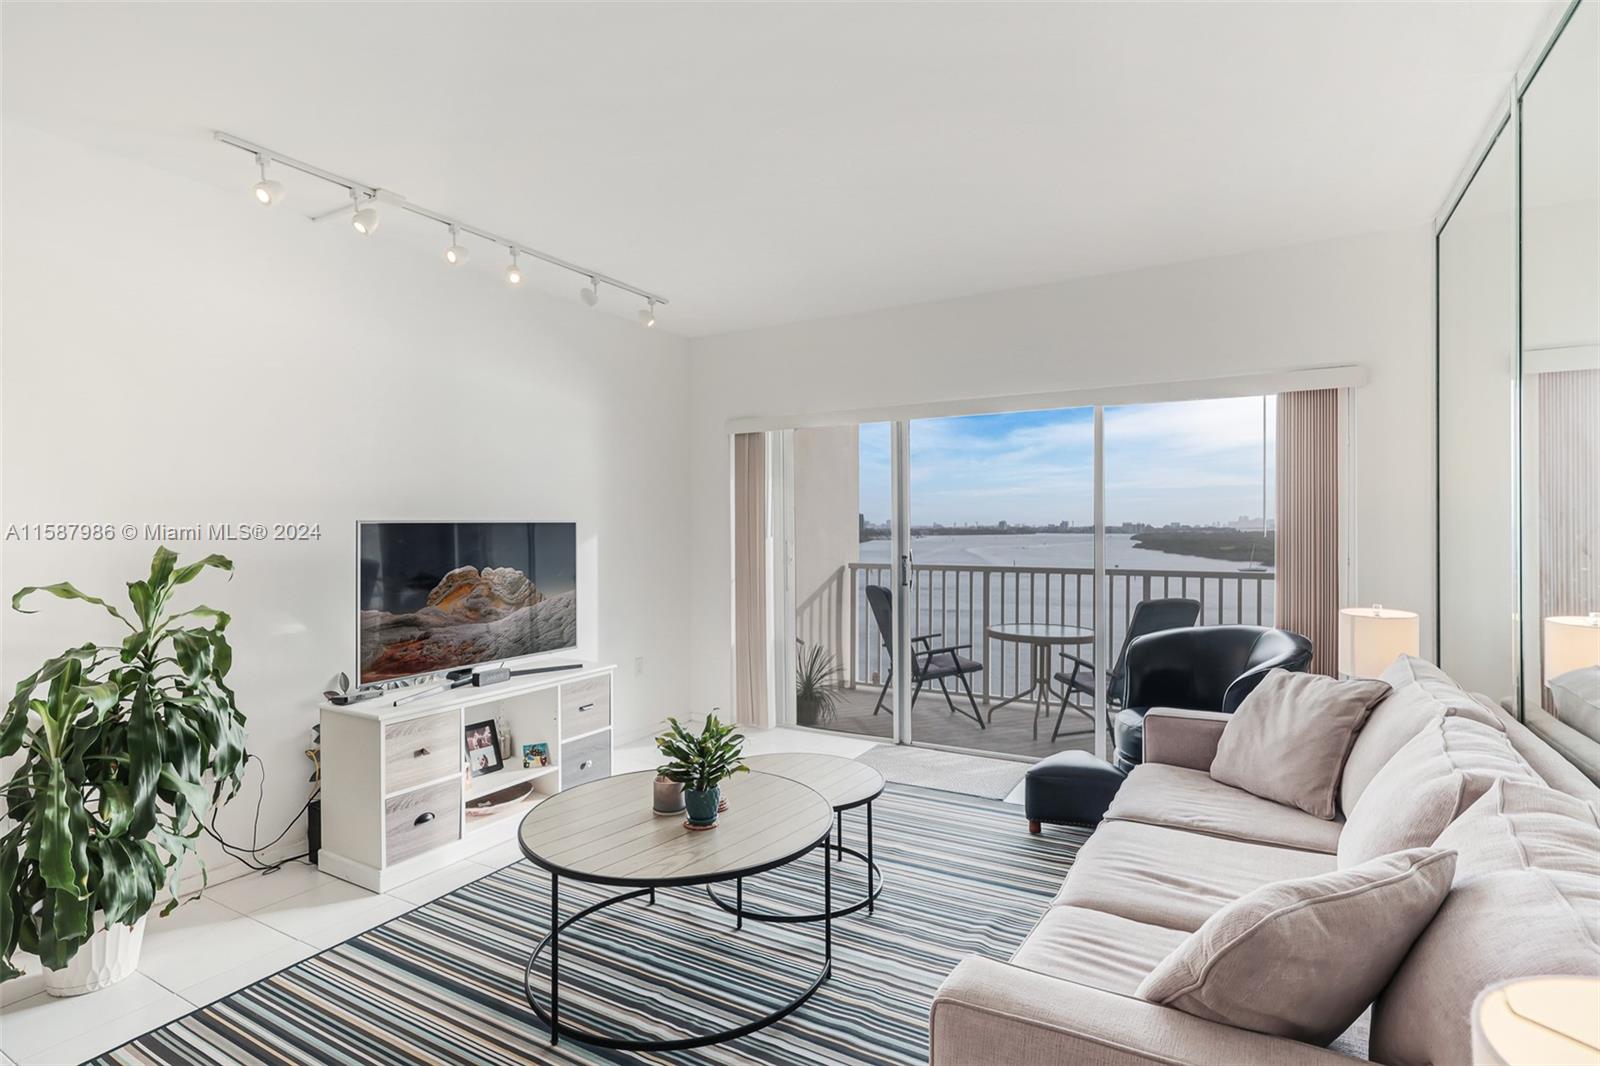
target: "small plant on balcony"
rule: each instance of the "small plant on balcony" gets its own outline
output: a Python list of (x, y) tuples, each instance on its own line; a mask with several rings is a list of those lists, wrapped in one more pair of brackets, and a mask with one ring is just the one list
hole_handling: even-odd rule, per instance
[(838, 702), (837, 683), (841, 673), (831, 652), (818, 644), (809, 648), (801, 641), (797, 650), (796, 689), (796, 723), (803, 726), (814, 726), (832, 720), (836, 715)]
[(670, 760), (657, 768), (658, 775), (682, 784), (690, 828), (709, 828), (715, 825), (719, 808), (721, 783), (736, 774), (749, 769), (742, 759), (744, 736), (735, 732), (734, 724), (722, 724), (713, 713), (708, 717), (700, 734), (693, 733), (672, 716), (667, 719), (669, 730), (656, 738), (657, 749)]

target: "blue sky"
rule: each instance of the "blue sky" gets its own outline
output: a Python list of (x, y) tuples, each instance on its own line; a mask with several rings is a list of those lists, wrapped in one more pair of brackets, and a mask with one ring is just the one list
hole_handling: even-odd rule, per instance
[[(991, 523), (1001, 519), (1024, 524), (1092, 522), (1092, 410), (1080, 408), (912, 421), (911, 509), (913, 523)], [(1106, 411), (1106, 510), (1109, 524), (1125, 522), (1204, 524), (1262, 515), (1262, 401), (1261, 397), (1108, 407)], [(870, 521), (884, 521), (889, 514), (890, 482), (889, 427), (886, 422), (860, 426), (860, 508)], [(1267, 398), (1268, 510), (1271, 506), (1273, 409)]]

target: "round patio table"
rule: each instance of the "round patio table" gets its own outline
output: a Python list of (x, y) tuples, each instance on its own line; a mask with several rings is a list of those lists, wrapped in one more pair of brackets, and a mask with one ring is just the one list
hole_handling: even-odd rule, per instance
[(986, 631), (988, 639), (1027, 645), (1030, 655), (1030, 684), (1026, 689), (990, 707), (988, 715), (991, 724), (995, 711), (1010, 704), (1030, 700), (1034, 703), (1033, 739), (1037, 740), (1040, 713), (1045, 712), (1055, 697), (1051, 684), (1051, 665), (1056, 647), (1091, 643), (1095, 637), (1091, 628), (1051, 623), (1009, 623), (989, 626)]

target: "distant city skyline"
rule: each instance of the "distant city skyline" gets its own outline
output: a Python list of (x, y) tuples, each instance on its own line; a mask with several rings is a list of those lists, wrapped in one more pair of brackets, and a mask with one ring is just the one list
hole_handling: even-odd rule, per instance
[[(911, 521), (917, 525), (1058, 525), (1088, 526), (1093, 514), (1093, 410), (1076, 408), (917, 420), (911, 424)], [(1214, 525), (1246, 528), (1263, 514), (1263, 397), (1107, 407), (1105, 417), (1106, 520), (1109, 525)], [(871, 523), (885, 522), (890, 510), (889, 425), (878, 423), (860, 426), (860, 511)], [(1274, 512), (1274, 400), (1266, 397), (1266, 516)]]

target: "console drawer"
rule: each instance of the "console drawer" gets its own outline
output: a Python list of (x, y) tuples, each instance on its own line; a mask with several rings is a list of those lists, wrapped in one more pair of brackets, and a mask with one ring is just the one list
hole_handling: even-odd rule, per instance
[(561, 735), (563, 739), (606, 727), (611, 724), (611, 687), (609, 675), (595, 677), (563, 684), (560, 690)]
[(462, 741), (459, 711), (449, 710), (443, 712), (389, 724), (384, 729), (385, 757), (385, 794), (390, 795), (461, 770), (462, 763)]
[(611, 733), (607, 731), (570, 742), (563, 742), (560, 753), (561, 783), (563, 789), (610, 776), (611, 770)]
[(462, 803), (460, 781), (449, 781), (390, 798), (385, 802), (386, 866), (391, 866), (459, 838)]

